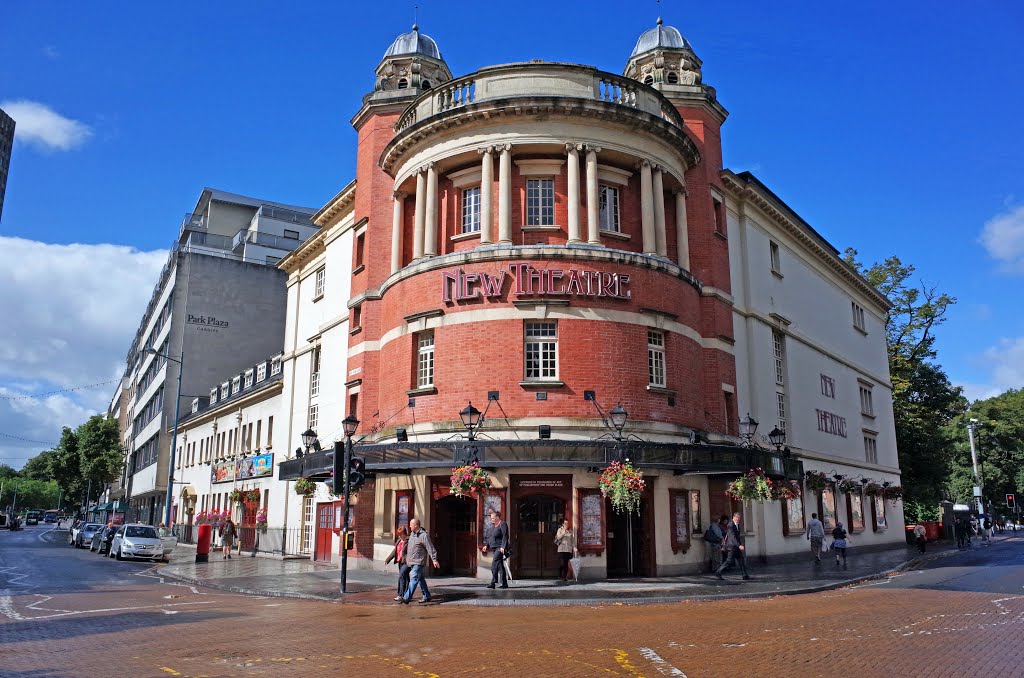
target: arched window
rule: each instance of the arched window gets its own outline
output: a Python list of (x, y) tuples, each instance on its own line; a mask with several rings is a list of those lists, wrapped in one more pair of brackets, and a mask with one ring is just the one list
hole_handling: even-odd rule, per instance
[(430, 89), (432, 86), (429, 80), (423, 80), (422, 83), (422, 88), (425, 89)]
[(643, 80), (644, 84), (648, 85), (652, 85), (654, 84), (654, 80), (653, 75), (648, 75)]
[(408, 80), (405, 78), (403, 78), (398, 81), (398, 86), (397, 84), (398, 89), (404, 89), (408, 88)]
[(677, 73), (673, 71), (668, 73), (667, 78), (667, 83), (672, 84), (678, 84), (678, 77)]

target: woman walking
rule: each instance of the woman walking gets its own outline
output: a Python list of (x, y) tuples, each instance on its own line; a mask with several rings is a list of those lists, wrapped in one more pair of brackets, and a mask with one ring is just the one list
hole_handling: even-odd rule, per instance
[(843, 569), (847, 569), (847, 550), (848, 544), (847, 539), (848, 535), (847, 531), (843, 528), (843, 524), (840, 521), (832, 532), (833, 541), (830, 548), (835, 552), (837, 568), (840, 566), (840, 557), (842, 560), (842, 565)]
[(398, 594), (394, 599), (396, 602), (402, 600), (409, 584), (411, 567), (406, 562), (406, 550), (408, 531), (404, 526), (400, 526), (396, 531), (396, 541), (395, 546), (385, 561), (385, 566), (394, 560), (398, 568), (399, 573), (398, 582)]
[(564, 519), (562, 525), (557, 531), (554, 542), (556, 546), (560, 560), (559, 573), (559, 579), (562, 581), (568, 581), (569, 571), (569, 562), (577, 549), (576, 538), (569, 519)]
[(237, 528), (231, 519), (227, 518), (221, 525), (220, 532), (222, 540), (223, 554), (225, 558), (230, 559), (232, 550), (237, 533)]

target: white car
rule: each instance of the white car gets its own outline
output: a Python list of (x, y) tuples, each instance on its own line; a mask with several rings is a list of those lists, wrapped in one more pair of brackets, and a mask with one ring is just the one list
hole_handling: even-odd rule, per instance
[(154, 526), (142, 524), (130, 524), (121, 526), (115, 534), (109, 553), (118, 560), (125, 558), (144, 558), (152, 560), (160, 559), (164, 560), (170, 554), (177, 542), (177, 538), (173, 536), (161, 538)]

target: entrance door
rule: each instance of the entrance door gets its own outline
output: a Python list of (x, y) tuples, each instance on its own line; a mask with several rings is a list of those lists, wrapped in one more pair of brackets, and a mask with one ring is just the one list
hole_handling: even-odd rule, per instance
[(630, 513), (618, 513), (612, 510), (610, 502), (606, 502), (606, 510), (608, 530), (608, 546), (607, 559), (608, 577), (651, 576), (653, 556), (651, 547), (653, 543), (653, 522), (651, 518), (651, 501), (645, 497), (641, 499), (639, 511)]
[(709, 493), (709, 506), (711, 514), (702, 529), (706, 529), (712, 520), (716, 521), (722, 516), (726, 516), (729, 520), (735, 512), (743, 513), (743, 503), (729, 497), (726, 493), (726, 489), (733, 478), (708, 477)]
[(435, 505), (434, 526), (431, 536), (437, 550), (440, 564), (439, 575), (453, 575), (476, 576), (476, 528), (477, 500), (473, 498), (449, 496), (439, 500)]
[(331, 562), (332, 556), (334, 507), (333, 503), (322, 503), (317, 505), (317, 518), (315, 536), (314, 559), (321, 562)]
[(554, 542), (554, 537), (565, 516), (565, 502), (560, 498), (541, 495), (534, 495), (519, 500), (517, 507), (517, 532), (514, 539), (512, 564), (517, 570), (517, 577), (555, 578), (558, 574), (559, 560)]
[(258, 504), (255, 502), (244, 502), (239, 535), (240, 545), (238, 549), (248, 551), (254, 548), (256, 533), (256, 514), (258, 510)]

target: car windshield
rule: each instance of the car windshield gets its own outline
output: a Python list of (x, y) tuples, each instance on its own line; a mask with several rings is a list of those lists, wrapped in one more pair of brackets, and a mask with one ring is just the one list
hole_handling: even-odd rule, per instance
[(100, 524), (93, 524), (91, 523), (86, 525), (83, 529), (85, 530), (83, 531), (94, 531), (101, 528), (103, 526)]
[(157, 538), (156, 530), (152, 527), (146, 526), (132, 526), (126, 528), (125, 537), (132, 538), (132, 537), (139, 538)]

